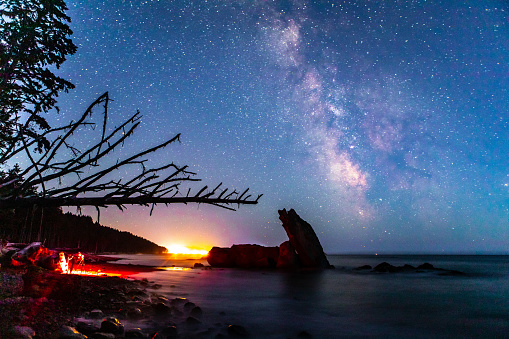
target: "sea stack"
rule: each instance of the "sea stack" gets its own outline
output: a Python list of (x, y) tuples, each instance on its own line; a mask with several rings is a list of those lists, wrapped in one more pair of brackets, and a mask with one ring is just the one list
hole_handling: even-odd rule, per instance
[(291, 244), (296, 251), (302, 267), (315, 268), (330, 268), (331, 266), (325, 254), (317, 236), (310, 224), (300, 218), (298, 214), (292, 208), (287, 213), (286, 209), (278, 210), (279, 218), (282, 222)]
[(333, 268), (326, 257), (318, 238), (311, 225), (299, 217), (296, 212), (292, 209), (288, 212), (284, 209), (279, 211), (279, 217), (288, 236), (289, 240), (284, 242), (278, 247), (268, 247), (252, 244), (233, 245), (229, 248), (213, 247), (209, 252), (207, 256), (207, 260), (212, 267), (260, 268), (296, 269), (303, 268), (313, 268), (318, 269)]

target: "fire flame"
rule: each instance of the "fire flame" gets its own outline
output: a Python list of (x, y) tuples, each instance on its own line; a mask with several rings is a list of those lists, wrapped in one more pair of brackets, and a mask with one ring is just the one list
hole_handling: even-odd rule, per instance
[(64, 274), (87, 275), (98, 276), (100, 275), (103, 276), (105, 275), (110, 276), (121, 276), (121, 274), (113, 273), (106, 273), (99, 270), (85, 270), (84, 256), (80, 251), (76, 254), (67, 256), (63, 252), (59, 252), (59, 261), (57, 265), (57, 270), (61, 271)]
[(69, 272), (69, 268), (68, 261), (65, 255), (65, 253), (61, 252), (59, 254), (59, 259), (58, 266), (57, 266), (62, 272), (63, 273), (68, 274)]

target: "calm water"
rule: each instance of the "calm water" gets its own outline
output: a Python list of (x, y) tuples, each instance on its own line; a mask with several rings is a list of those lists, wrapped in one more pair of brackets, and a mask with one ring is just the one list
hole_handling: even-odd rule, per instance
[[(164, 286), (157, 292), (170, 297), (185, 297), (203, 308), (203, 325), (236, 324), (244, 326), (254, 338), (296, 338), (299, 332), (306, 331), (316, 338), (359, 337), (408, 337), (431, 338), (456, 337), (509, 338), (509, 256), (340, 256), (328, 256), (335, 269), (318, 272), (255, 271), (231, 269), (198, 269), (179, 271), (162, 271), (140, 274), (136, 278), (145, 277)], [(466, 272), (465, 276), (443, 276), (427, 273), (417, 273), (379, 274), (353, 271), (353, 268), (367, 264), (374, 266), (385, 261), (397, 266), (407, 263), (416, 266), (428, 261), (436, 267)], [(199, 260), (174, 261), (167, 256), (136, 255), (123, 257), (125, 263), (190, 267), (196, 262), (207, 263)]]

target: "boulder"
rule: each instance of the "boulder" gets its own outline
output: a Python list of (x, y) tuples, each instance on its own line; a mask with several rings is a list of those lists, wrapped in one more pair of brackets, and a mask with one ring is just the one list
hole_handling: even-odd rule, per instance
[(249, 336), (249, 332), (243, 326), (232, 324), (233, 325), (229, 325), (227, 329), (228, 335), (232, 337), (247, 337)]
[(128, 338), (147, 338), (147, 335), (140, 329), (142, 328), (134, 328), (125, 331), (125, 337)]
[(124, 333), (124, 326), (114, 317), (107, 317), (102, 321), (100, 331), (103, 332), (110, 333), (116, 335), (123, 335)]
[(75, 327), (65, 326), (62, 326), (59, 332), (57, 333), (56, 338), (61, 339), (86, 339), (87, 337), (78, 331)]
[(232, 257), (230, 251), (231, 253), (230, 248), (213, 247), (208, 253), (207, 256), (207, 260), (210, 265), (214, 267), (234, 267), (234, 261)]
[(276, 267), (284, 269), (294, 269), (300, 267), (300, 263), (299, 258), (295, 250), (290, 241), (284, 241), (279, 247), (279, 255)]
[(297, 253), (303, 267), (316, 268), (330, 268), (332, 267), (327, 259), (317, 236), (310, 224), (305, 221), (292, 209), (288, 212), (284, 209), (278, 211), (280, 219), (291, 243)]
[(11, 330), (12, 338), (27, 339), (31, 339), (35, 336), (35, 332), (32, 328), (25, 326), (14, 326)]
[(432, 264), (428, 263), (425, 263), (420, 265), (416, 268), (418, 269), (425, 270), (435, 270), (435, 268)]
[(386, 262), (382, 262), (373, 268), (373, 271), (383, 273), (389, 272), (392, 273), (401, 271), (401, 268), (394, 266)]
[(214, 247), (208, 252), (207, 260), (212, 267), (226, 267), (249, 268), (272, 268), (276, 267), (279, 255), (279, 247), (268, 247), (251, 244), (243, 244), (241, 245), (234, 245), (230, 248), (224, 248)]
[(277, 262), (279, 254), (279, 247), (266, 247), (258, 245), (248, 244), (244, 244), (242, 245), (233, 245), (231, 248), (231, 255), (234, 261), (235, 267), (244, 268), (274, 268)]

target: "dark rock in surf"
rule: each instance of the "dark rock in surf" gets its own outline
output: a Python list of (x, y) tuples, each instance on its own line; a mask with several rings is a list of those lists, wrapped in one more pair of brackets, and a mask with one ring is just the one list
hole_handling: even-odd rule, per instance
[(238, 325), (229, 325), (227, 331), (228, 331), (228, 335), (234, 337), (247, 337), (249, 336), (249, 332), (242, 326)]
[(397, 267), (390, 264), (386, 262), (382, 262), (373, 268), (373, 271), (381, 273), (385, 273), (387, 272), (392, 273), (400, 271), (401, 270)]
[(418, 269), (425, 270), (435, 270), (435, 268), (432, 264), (428, 263), (425, 263), (420, 265), (416, 268)]

